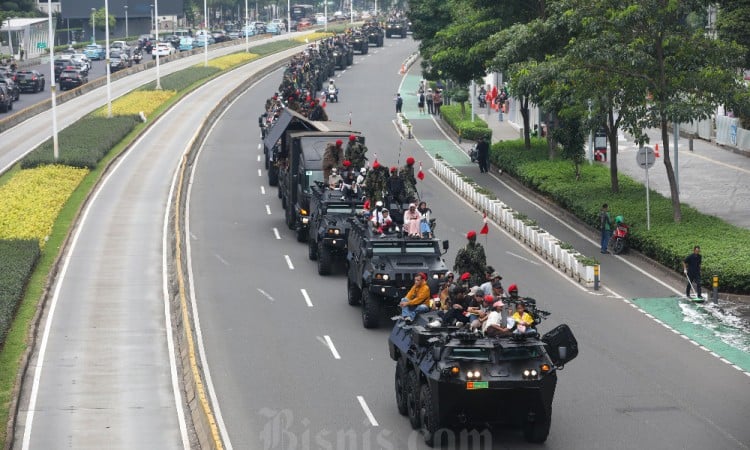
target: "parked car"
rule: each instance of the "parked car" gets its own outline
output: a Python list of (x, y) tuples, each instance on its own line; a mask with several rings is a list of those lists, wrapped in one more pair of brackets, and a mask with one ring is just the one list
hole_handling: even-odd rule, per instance
[(179, 50), (180, 51), (189, 51), (193, 49), (194, 47), (194, 40), (192, 37), (186, 36), (188, 37), (182, 37), (180, 41)]
[(84, 52), (85, 56), (92, 60), (101, 60), (105, 58), (106, 51), (104, 47), (98, 44), (90, 44), (85, 47)]
[(175, 50), (173, 46), (169, 43), (163, 42), (159, 42), (154, 48), (152, 52), (152, 59), (156, 59), (157, 54), (160, 57), (165, 57), (169, 56), (173, 54)]
[(12, 95), (8, 91), (5, 85), (0, 85), (0, 112), (4, 113), (9, 111), (13, 109), (13, 104)]
[(87, 74), (73, 68), (67, 68), (60, 74), (59, 81), (61, 90), (73, 89), (82, 85), (88, 82)]
[(110, 50), (110, 71), (113, 72), (130, 67), (132, 64), (125, 51), (119, 50)]
[(4, 85), (8, 91), (11, 96), (13, 101), (18, 101), (20, 98), (20, 87), (16, 84), (12, 78), (8, 77), (0, 76), (0, 85)]
[(35, 70), (26, 70), (15, 73), (14, 80), (17, 84), (21, 92), (27, 92), (36, 93), (44, 90), (45, 84), (45, 78), (43, 74)]

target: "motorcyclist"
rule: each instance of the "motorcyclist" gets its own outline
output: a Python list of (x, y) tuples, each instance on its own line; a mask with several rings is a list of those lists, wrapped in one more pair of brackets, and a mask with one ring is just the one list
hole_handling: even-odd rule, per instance
[(337, 102), (338, 98), (337, 96), (338, 92), (338, 89), (335, 84), (333, 79), (329, 79), (329, 84), (327, 88), (327, 92), (329, 96), (333, 95)]

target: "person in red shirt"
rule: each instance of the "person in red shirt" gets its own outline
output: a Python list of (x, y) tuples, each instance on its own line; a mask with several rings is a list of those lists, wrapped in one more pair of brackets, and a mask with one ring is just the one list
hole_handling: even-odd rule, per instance
[(412, 287), (398, 305), (402, 308), (402, 313), (401, 315), (405, 320), (410, 321), (414, 319), (417, 313), (426, 312), (430, 310), (429, 304), (430, 294), (430, 289), (426, 282), (427, 277), (425, 273), (419, 273), (414, 278), (414, 283)]

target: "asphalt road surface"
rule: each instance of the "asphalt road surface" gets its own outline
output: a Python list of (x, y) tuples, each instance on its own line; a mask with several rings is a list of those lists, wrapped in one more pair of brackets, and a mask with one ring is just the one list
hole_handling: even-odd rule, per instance
[[(197, 162), (189, 200), (189, 238), (192, 278), (207, 362), (220, 411), (220, 425), (231, 449), (324, 449), (425, 448), (421, 437), (396, 410), (393, 382), (395, 364), (387, 357), (388, 323), (377, 330), (363, 330), (359, 308), (347, 305), (344, 273), (321, 278), (287, 225), (275, 189), (267, 185), (256, 120), (267, 97), (278, 88), (282, 75), (279, 70), (237, 99), (210, 135)], [(582, 353), (559, 374), (547, 449), (746, 449), (750, 444), (750, 430), (747, 426), (750, 409), (750, 377), (653, 321), (621, 299), (674, 295), (671, 290), (638, 271), (612, 266), (612, 283), (606, 296), (572, 282), (494, 226), (485, 244), (489, 262), (503, 274), (505, 284), (518, 283), (522, 295), (536, 298), (542, 308), (554, 314), (540, 327), (543, 333), (561, 322), (571, 325)], [(403, 78), (397, 73), (403, 60), (417, 48), (412, 40), (387, 39), (385, 47), (355, 58), (355, 65), (337, 78), (341, 102), (326, 107), (331, 120), (349, 121), (366, 136), (370, 158), (387, 165), (401, 165), (410, 154), (430, 168), (430, 159), (415, 140), (401, 140), (392, 122), (395, 117), (394, 97)], [(437, 236), (452, 243), (445, 260), (451, 267), (456, 250), (465, 244), (464, 233), (481, 226), (481, 215), (429, 173), (417, 187), (438, 220)], [(526, 443), (519, 430), (501, 429), (470, 446), (459, 433), (450, 448), (540, 448)], [(413, 120), (415, 136), (423, 143), (445, 138), (432, 121)], [(553, 234), (564, 227), (552, 220), (545, 228)]]
[[(166, 449), (189, 448), (188, 433), (183, 416), (183, 403), (178, 386), (171, 337), (172, 326), (167, 315), (165, 257), (167, 237), (164, 222), (173, 175), (199, 124), (227, 92), (216, 85), (228, 88), (239, 85), (258, 68), (294, 52), (289, 51), (248, 64), (199, 88), (174, 107), (139, 139), (117, 163), (96, 191), (84, 211), (56, 281), (27, 377), (15, 433), (15, 448), (30, 449), (88, 448), (95, 449)], [(117, 90), (131, 88), (145, 81), (137, 74), (112, 87)], [(102, 100), (98, 90), (71, 102), (84, 101), (83, 110)], [(8, 132), (28, 132), (41, 123), (35, 118)], [(169, 64), (170, 69), (197, 62), (189, 59), (181, 64)]]

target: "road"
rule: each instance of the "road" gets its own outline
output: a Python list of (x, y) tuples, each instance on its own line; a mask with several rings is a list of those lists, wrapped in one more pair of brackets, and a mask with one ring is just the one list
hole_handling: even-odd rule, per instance
[[(389, 359), (386, 345), (389, 329), (363, 330), (359, 310), (346, 304), (345, 275), (318, 276), (315, 265), (307, 260), (307, 250), (286, 226), (276, 189), (267, 185), (255, 124), (266, 98), (277, 89), (282, 73), (277, 72), (237, 99), (209, 136), (194, 169), (188, 212), (190, 268), (207, 363), (221, 412), (221, 426), (231, 448), (295, 449), (300, 448), (424, 448), (421, 438), (396, 411), (393, 386), (394, 363)], [(628, 448), (691, 449), (733, 449), (749, 447), (750, 377), (649, 318), (623, 299), (670, 297), (673, 291), (616, 259), (611, 262), (611, 283), (606, 295), (580, 287), (494, 226), (485, 243), (489, 261), (504, 275), (504, 284), (518, 283), (522, 295), (533, 297), (554, 315), (542, 325), (542, 332), (560, 323), (569, 323), (578, 338), (581, 354), (560, 373), (547, 448), (560, 449)], [(349, 121), (366, 136), (372, 162), (374, 152), (381, 164), (400, 165), (411, 154), (429, 170), (431, 160), (420, 146), (446, 139), (431, 120), (412, 119), (416, 140), (401, 141), (391, 121), (396, 117), (393, 99), (403, 79), (397, 73), (402, 61), (417, 48), (412, 40), (387, 39), (386, 47), (355, 58), (355, 65), (337, 79), (342, 102), (328, 105), (327, 111), (332, 120)], [(451, 266), (457, 249), (465, 244), (465, 232), (481, 227), (481, 216), (429, 173), (418, 189), (438, 219), (437, 235), (452, 242), (446, 260)], [(539, 448), (525, 443), (519, 431), (504, 428), (475, 448)], [(553, 234), (564, 228), (555, 220), (544, 227)], [(457, 437), (453, 448), (471, 448)]]
[[(173, 175), (196, 130), (195, 124), (203, 122), (211, 110), (227, 92), (223, 89), (239, 85), (261, 67), (295, 52), (288, 51), (249, 64), (199, 88), (174, 107), (142, 136), (115, 165), (95, 192), (83, 212), (56, 280), (26, 379), (15, 434), (15, 448), (30, 449), (77, 448), (168, 449), (189, 448), (188, 430), (184, 418), (173, 345), (166, 283), (168, 236), (164, 224)], [(102, 93), (98, 90), (70, 102), (77, 113), (83, 114), (102, 101)], [(113, 91), (120, 93), (152, 78), (152, 74), (138, 74), (113, 84)], [(24, 123), (5, 134), (29, 133), (42, 122), (40, 118)], [(196, 63), (195, 58), (168, 64), (170, 70)], [(29, 142), (17, 151), (29, 150)]]

